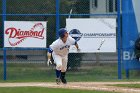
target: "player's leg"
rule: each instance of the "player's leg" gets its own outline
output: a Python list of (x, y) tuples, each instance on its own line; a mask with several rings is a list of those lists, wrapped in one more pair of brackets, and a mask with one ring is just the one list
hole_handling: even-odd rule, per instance
[(61, 76), (61, 80), (63, 84), (67, 84), (66, 78), (65, 78), (67, 67), (67, 63), (68, 59), (69, 58), (65, 57), (62, 59), (62, 63)]
[(62, 58), (58, 55), (54, 55), (53, 53), (52, 57), (53, 56), (54, 61), (56, 64), (56, 83), (59, 84), (61, 83), (60, 76), (61, 78), (61, 74), (62, 62)]

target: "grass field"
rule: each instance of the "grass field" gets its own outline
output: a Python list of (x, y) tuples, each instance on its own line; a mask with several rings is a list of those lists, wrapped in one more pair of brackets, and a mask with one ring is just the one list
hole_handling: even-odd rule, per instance
[[(5, 82), (3, 79), (3, 69), (2, 64), (0, 64), (1, 68), (0, 69), (0, 82), (8, 83), (9, 82), (45, 82), (43, 83), (55, 82), (55, 68), (53, 67), (49, 67), (43, 64), (17, 64), (13, 63), (15, 64), (7, 64), (7, 79)], [(132, 79), (130, 78), (131, 79), (122, 78), (124, 79), (119, 80), (117, 74), (117, 66), (116, 64), (113, 64), (109, 65), (93, 65), (89, 67), (89, 66), (82, 68), (83, 67), (76, 69), (67, 71), (67, 78), (68, 82), (122, 82), (127, 81), (125, 82), (136, 81), (140, 81), (138, 76), (131, 72), (129, 73), (132, 73)], [(56, 93), (57, 90), (57, 93), (96, 93), (117, 93), (115, 92), (110, 92), (90, 90), (69, 89), (52, 88), (44, 87), (43, 87), (0, 87), (0, 93), (11, 93), (11, 91), (14, 93)], [(123, 87), (139, 88), (140, 86), (140, 85), (132, 84), (118, 84), (112, 86)], [(122, 74), (124, 78), (125, 77), (125, 72), (123, 70)]]
[(116, 84), (112, 86), (122, 87), (133, 88), (140, 88), (140, 84)]
[[(92, 90), (85, 90), (71, 89), (66, 89), (52, 88), (37, 87), (7, 87), (3, 88), (5, 87), (0, 87), (0, 93), (113, 93), (115, 92), (98, 91)], [(118, 93), (116, 91), (115, 93)]]
[[(50, 82), (54, 81), (55, 77), (55, 68), (50, 67), (46, 66), (45, 66), (42, 64), (7, 64), (7, 81), (15, 81), (20, 82), (25, 81), (23, 82), (31, 81), (29, 82), (36, 81), (43, 81)], [(93, 66), (93, 68), (89, 67), (91, 68), (87, 67), (88, 68), (84, 69), (79, 68), (81, 69), (72, 70), (68, 70), (67, 75), (67, 79), (70, 81), (92, 81), (109, 80), (116, 80), (117, 78), (117, 71), (114, 69), (117, 67), (109, 67), (97, 66)], [(2, 72), (3, 74), (2, 70), (3, 72), (2, 66), (0, 71), (1, 73), (2, 71), (1, 75), (2, 77), (3, 75)], [(3, 82), (2, 78), (1, 76), (1, 82), (2, 80)], [(103, 69), (104, 67), (104, 71)], [(107, 68), (109, 69), (106, 69)]]
[[(66, 76), (68, 81), (73, 82), (87, 82), (100, 81), (98, 82), (107, 81), (140, 81), (139, 78), (140, 76), (137, 75), (131, 72), (132, 74), (129, 80), (125, 78), (125, 73), (123, 70), (122, 75), (123, 79), (119, 80), (118, 77), (117, 68), (117, 64), (112, 64), (114, 65), (104, 65), (94, 66), (94, 65), (90, 67), (81, 68), (73, 70), (68, 70)], [(7, 80), (6, 82), (54, 82), (55, 80), (55, 69), (54, 67), (50, 67), (46, 66), (43, 64), (7, 64)], [(0, 65), (0, 82), (5, 82), (3, 79), (3, 68), (1, 63)]]

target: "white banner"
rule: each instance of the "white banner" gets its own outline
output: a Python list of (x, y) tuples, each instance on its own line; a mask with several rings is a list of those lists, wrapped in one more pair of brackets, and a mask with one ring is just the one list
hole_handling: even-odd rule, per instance
[[(116, 52), (116, 19), (114, 18), (91, 18), (93, 19), (85, 18), (86, 19), (81, 18), (77, 19), (76, 18), (72, 18), (70, 19), (66, 19), (66, 27), (69, 32), (70, 35), (78, 41), (79, 46), (81, 50), (81, 52), (86, 53), (103, 52)], [(74, 46), (73, 45), (70, 49), (70, 52), (76, 52), (76, 50)]]
[(46, 48), (46, 36), (47, 26), (47, 22), (37, 21), (5, 21), (4, 24), (4, 47), (26, 47), (35, 48), (33, 47), (38, 48)]

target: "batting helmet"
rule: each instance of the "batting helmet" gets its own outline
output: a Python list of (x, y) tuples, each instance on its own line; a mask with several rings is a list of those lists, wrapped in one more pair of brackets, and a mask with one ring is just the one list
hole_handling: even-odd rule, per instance
[(63, 38), (65, 33), (66, 32), (68, 31), (64, 28), (61, 28), (58, 33), (59, 33), (59, 37)]

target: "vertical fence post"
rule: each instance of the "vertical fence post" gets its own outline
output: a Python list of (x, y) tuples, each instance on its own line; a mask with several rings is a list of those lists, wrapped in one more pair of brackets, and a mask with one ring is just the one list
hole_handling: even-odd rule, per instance
[(58, 0), (56, 0), (56, 38), (58, 38), (59, 37), (58, 32), (60, 23), (59, 20), (59, 7), (60, 1)]
[(121, 79), (122, 78), (121, 73), (122, 72), (121, 69), (121, 33), (120, 35), (121, 31), (120, 27), (121, 25), (120, 24), (121, 20), (120, 22), (121, 19), (120, 14), (120, 0), (117, 0), (117, 18), (118, 30), (117, 28), (118, 34), (118, 43), (117, 41), (118, 47), (118, 79)]
[[(6, 0), (2, 0), (2, 16), (3, 30), (3, 47), (4, 47), (4, 22), (6, 19)], [(7, 48), (3, 48), (3, 79), (6, 80), (7, 76), (6, 75), (6, 49)]]
[(4, 54), (3, 57), (4, 55), (3, 61), (4, 59), (4, 62), (3, 65), (4, 63), (3, 68), (4, 68), (3, 75), (4, 75), (3, 78), (5, 81), (7, 78), (6, 67), (7, 67), (6, 62), (6, 48), (4, 48), (3, 52), (4, 50)]

